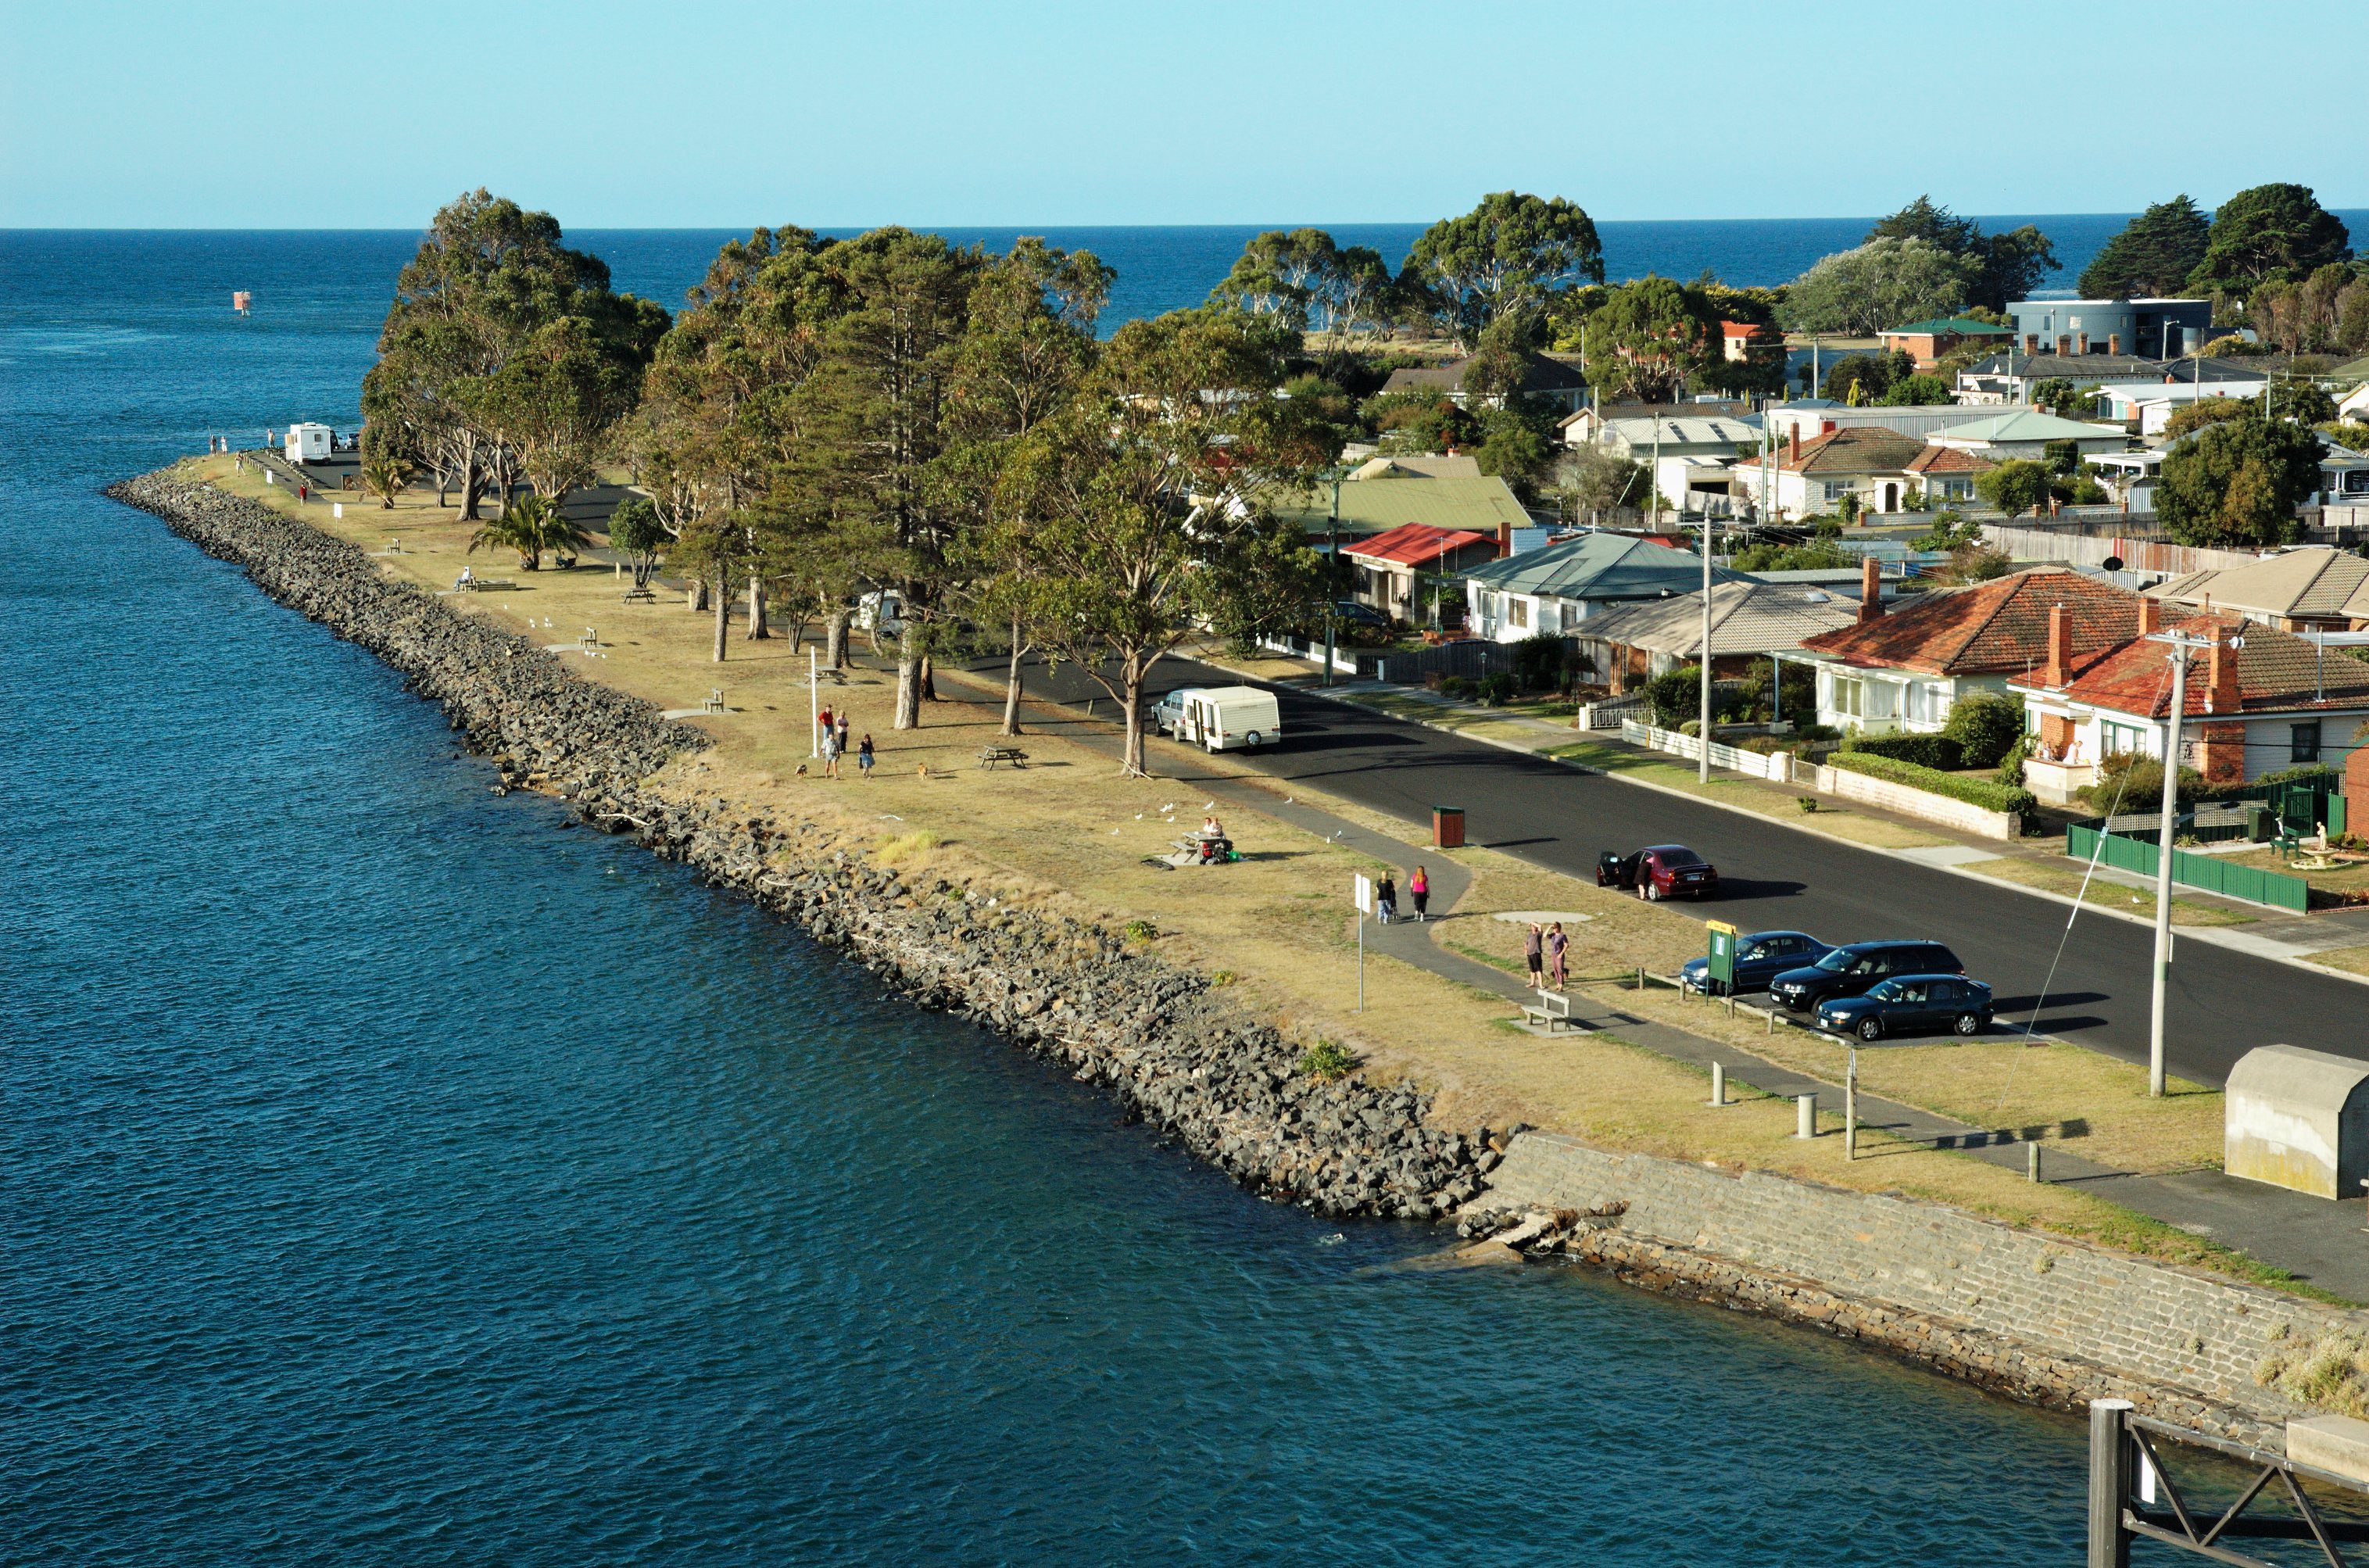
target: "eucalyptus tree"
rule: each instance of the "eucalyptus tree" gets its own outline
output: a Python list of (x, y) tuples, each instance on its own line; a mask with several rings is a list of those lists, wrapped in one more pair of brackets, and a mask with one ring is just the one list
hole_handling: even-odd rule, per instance
[(1402, 273), (1402, 284), (1429, 297), (1436, 314), (1461, 346), (1470, 344), (1484, 327), (1508, 315), (1542, 308), (1552, 294), (1575, 284), (1604, 281), (1601, 246), (1596, 226), (1584, 210), (1566, 200), (1506, 191), (1486, 195), (1471, 212), (1433, 223), (1414, 243)]
[(1275, 396), (1293, 347), (1284, 328), (1240, 312), (1204, 307), (1123, 326), (1065, 408), (1018, 442), (1001, 478), (1007, 508), (1039, 520), (1031, 532), (1039, 563), (1040, 635), (1055, 656), (1078, 665), (1119, 703), (1127, 725), (1122, 770), (1136, 775), (1144, 771), (1143, 682), (1156, 660), (1201, 625), (1240, 637), (1299, 617), (1319, 590), (1320, 565), (1296, 524), (1277, 518), (1270, 500), (1307, 482), (1333, 454), (1335, 430), (1306, 427), (1292, 400)]
[(1340, 246), (1329, 231), (1310, 227), (1291, 231), (1267, 231), (1252, 238), (1209, 301), (1258, 315), (1273, 315), (1295, 331), (1312, 336), (1321, 364), (1331, 370), (1346, 356), (1356, 334), (1380, 326), (1392, 299), (1393, 282), (1380, 254), (1368, 246)]

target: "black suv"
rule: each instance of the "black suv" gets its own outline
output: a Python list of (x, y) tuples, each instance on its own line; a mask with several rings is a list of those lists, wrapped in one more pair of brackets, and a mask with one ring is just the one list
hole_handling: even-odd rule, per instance
[(1834, 948), (1809, 967), (1786, 970), (1771, 979), (1768, 991), (1773, 1001), (1793, 1012), (1814, 1012), (1821, 1001), (1863, 994), (1883, 979), (1897, 975), (1964, 975), (1963, 965), (1946, 946), (1931, 941), (1867, 941)]

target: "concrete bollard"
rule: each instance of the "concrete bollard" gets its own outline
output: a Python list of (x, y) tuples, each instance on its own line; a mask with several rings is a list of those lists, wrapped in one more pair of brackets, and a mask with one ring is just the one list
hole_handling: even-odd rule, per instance
[(1796, 1138), (1805, 1139), (1816, 1138), (1816, 1093), (1812, 1093), (1796, 1095), (1797, 1125)]
[(1708, 1103), (1711, 1106), (1719, 1107), (1729, 1104), (1726, 1093), (1723, 1064), (1714, 1061), (1711, 1066), (1711, 1097)]
[(2036, 1184), (2043, 1182), (2042, 1166), (2042, 1145), (2035, 1139), (2027, 1143), (2027, 1175), (2030, 1182)]

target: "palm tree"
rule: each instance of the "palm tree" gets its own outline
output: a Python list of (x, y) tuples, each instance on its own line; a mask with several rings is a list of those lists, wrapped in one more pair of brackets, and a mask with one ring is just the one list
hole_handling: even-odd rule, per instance
[(569, 521), (540, 496), (531, 494), (507, 508), (505, 515), (484, 523), (471, 539), (467, 549), (473, 553), (481, 546), (512, 548), (520, 555), (521, 570), (538, 570), (546, 549), (566, 556), (589, 546), (589, 536), (580, 526)]
[(361, 464), (361, 476), (366, 488), (382, 498), (383, 509), (394, 509), (395, 496), (406, 486), (412, 475), (411, 466), (401, 455), (389, 452), (371, 452), (366, 454)]

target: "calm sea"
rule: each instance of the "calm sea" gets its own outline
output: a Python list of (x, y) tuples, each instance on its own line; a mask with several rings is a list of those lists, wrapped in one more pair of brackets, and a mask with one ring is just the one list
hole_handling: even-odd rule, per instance
[[(314, 415), (349, 424), (401, 235), (0, 235), (1, 818), (9, 824), (0, 926), (0, 1563), (172, 1565), (942, 1562), (1941, 1564), (2066, 1562), (2077, 1554), (2083, 1475), (2077, 1428), (1795, 1331), (1642, 1296), (1578, 1271), (1443, 1274), (1400, 1267), (1441, 1240), (1413, 1227), (1328, 1224), (1252, 1200), (988, 1035), (903, 1006), (860, 971), (624, 843), (566, 830), (548, 802), (488, 795), (489, 774), (394, 677), (96, 488), (235, 432)], [(1218, 239), (1133, 234), (1108, 248), (1150, 304), (1199, 290)], [(704, 238), (592, 235), (627, 285), (673, 300), (704, 258)], [(256, 292), (253, 320), (228, 312), (234, 286)]]

